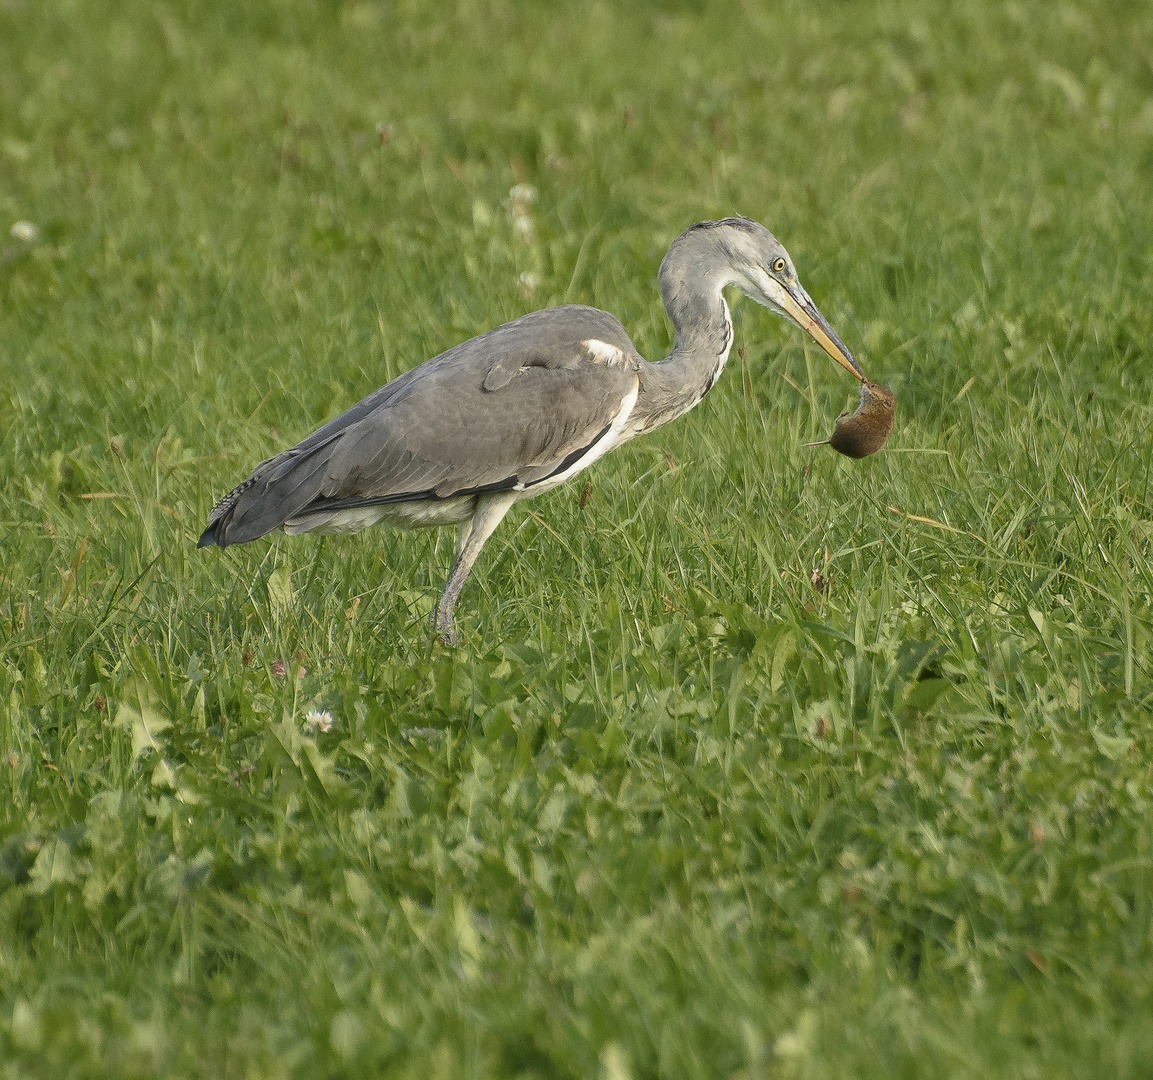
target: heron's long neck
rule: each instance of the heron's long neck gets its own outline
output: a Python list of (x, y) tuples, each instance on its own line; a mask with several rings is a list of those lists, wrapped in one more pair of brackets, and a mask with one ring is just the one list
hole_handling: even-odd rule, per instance
[(674, 348), (664, 360), (648, 366), (645, 381), (646, 400), (649, 404), (643, 430), (649, 430), (683, 414), (695, 406), (714, 384), (724, 367), (733, 339), (731, 317), (720, 289), (730, 281), (724, 266), (708, 265), (710, 261), (683, 241), (673, 246), (661, 266), (659, 280), (662, 298), (675, 330)]

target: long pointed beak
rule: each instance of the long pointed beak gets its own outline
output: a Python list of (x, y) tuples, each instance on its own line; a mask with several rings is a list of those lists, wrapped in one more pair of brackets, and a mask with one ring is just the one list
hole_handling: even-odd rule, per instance
[(817, 343), (830, 357), (864, 383), (867, 379), (849, 351), (803, 289), (798, 285), (783, 287), (776, 299), (789, 317)]

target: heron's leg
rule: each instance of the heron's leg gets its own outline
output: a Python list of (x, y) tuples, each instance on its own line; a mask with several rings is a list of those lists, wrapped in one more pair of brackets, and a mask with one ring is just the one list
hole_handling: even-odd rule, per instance
[(474, 518), (471, 518), (459, 524), (455, 550), (454, 555), (454, 564), (459, 557), (469, 537), (472, 527)]
[(480, 497), (476, 511), (470, 523), (462, 524), (458, 536), (458, 551), (446, 585), (438, 603), (436, 619), (436, 629), (443, 642), (448, 645), (456, 644), (456, 635), (453, 624), (453, 611), (464, 583), (470, 572), (482, 547), (516, 500), (519, 494), (509, 492)]

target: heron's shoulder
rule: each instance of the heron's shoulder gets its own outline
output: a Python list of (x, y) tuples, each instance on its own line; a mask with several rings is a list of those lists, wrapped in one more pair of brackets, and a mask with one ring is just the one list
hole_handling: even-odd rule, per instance
[(529, 313), (499, 327), (482, 336), (518, 343), (546, 345), (553, 342), (568, 344), (580, 342), (590, 338), (606, 342), (627, 352), (633, 351), (632, 341), (620, 320), (610, 313), (600, 309), (583, 305), (562, 305)]
[(462, 343), (410, 373), (413, 380), (439, 386), (444, 380), (473, 379), (479, 375), (484, 389), (490, 391), (504, 387), (520, 370), (579, 370), (588, 366), (610, 365), (621, 370), (637, 370), (641, 360), (623, 326), (613, 315), (595, 308), (576, 305), (567, 305), (532, 312)]

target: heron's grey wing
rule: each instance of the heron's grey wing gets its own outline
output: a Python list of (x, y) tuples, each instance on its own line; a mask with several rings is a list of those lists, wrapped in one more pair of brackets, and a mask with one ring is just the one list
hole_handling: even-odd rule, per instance
[(355, 507), (530, 487), (566, 470), (607, 433), (636, 384), (640, 359), (619, 322), (606, 312), (584, 307), (561, 307), (531, 314), (456, 347), (399, 377), (293, 448), (260, 465), (248, 480), (214, 507), (202, 543), (230, 544), (256, 538), (294, 518)]
[(566, 469), (605, 435), (637, 384), (637, 371), (624, 366), (604, 367), (588, 362), (561, 367), (527, 364), (495, 391), (474, 379), (453, 378), (429, 384), (386, 409), (376, 411), (349, 430), (331, 452), (317, 500), (339, 501), (344, 505), (407, 498), (445, 498), (472, 493), (532, 486)]

